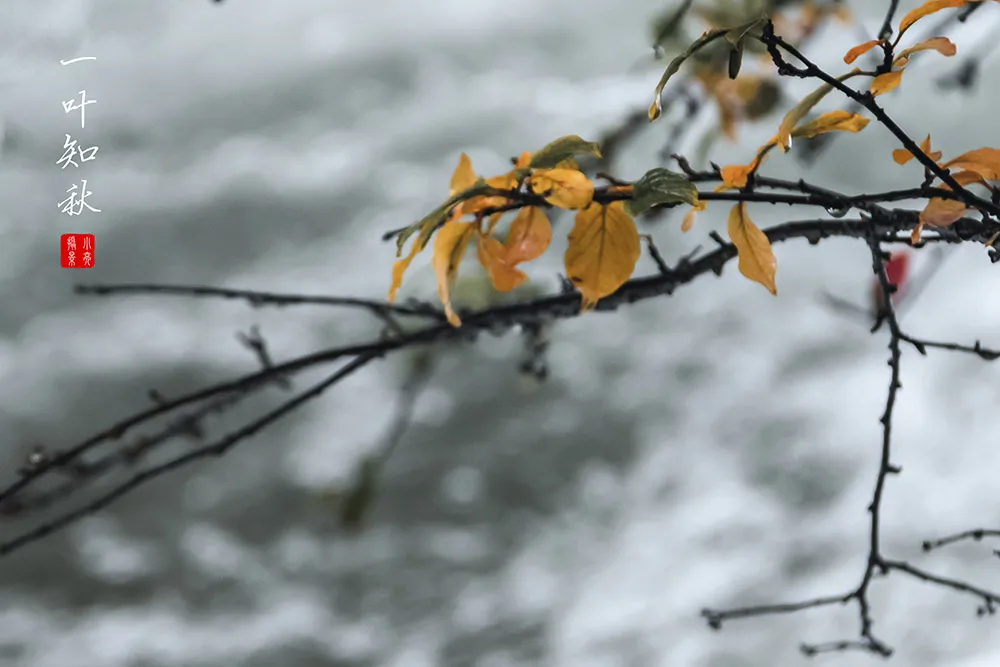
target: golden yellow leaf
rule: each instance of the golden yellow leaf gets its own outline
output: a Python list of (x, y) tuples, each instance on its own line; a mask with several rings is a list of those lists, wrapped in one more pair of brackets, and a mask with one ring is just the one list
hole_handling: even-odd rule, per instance
[(615, 201), (605, 206), (594, 202), (576, 215), (574, 227), (568, 236), (569, 244), (564, 257), (566, 276), (582, 294), (582, 309), (590, 309), (602, 298), (613, 293), (630, 278), (641, 253), (639, 234), (634, 221), (625, 211), (622, 201)]
[(461, 326), (461, 320), (453, 309), (450, 300), (450, 291), (456, 277), (459, 265), (469, 243), (477, 231), (477, 224), (450, 220), (439, 230), (435, 239), (434, 250), (432, 264), (437, 281), (439, 298), (444, 306), (448, 322), (455, 327)]
[(513, 265), (535, 259), (543, 254), (550, 244), (552, 233), (551, 224), (544, 211), (537, 207), (525, 207), (519, 211), (512, 223), (506, 237), (504, 244), (507, 251), (507, 261)]
[(920, 224), (924, 225), (941, 227), (950, 225), (962, 217), (965, 213), (967, 209), (966, 205), (962, 202), (956, 200), (937, 198), (932, 198), (928, 202), (924, 210), (920, 213), (919, 220)]
[(477, 253), (479, 261), (486, 270), (495, 289), (502, 292), (511, 291), (527, 279), (527, 275), (512, 265), (508, 260), (509, 250), (495, 238), (487, 234), (477, 234)]
[(685, 216), (682, 222), (681, 229), (682, 232), (687, 232), (692, 228), (696, 217), (696, 212), (703, 211), (707, 208), (706, 202), (700, 200), (692, 206)]
[(988, 184), (981, 174), (974, 171), (962, 171), (952, 174), (952, 178), (961, 186), (964, 186), (972, 184), (979, 184), (988, 187)]
[(534, 155), (530, 152), (525, 151), (518, 157), (514, 164), (515, 170), (524, 169), (528, 167)]
[(545, 169), (535, 171), (531, 177), (530, 185), (533, 192), (542, 196), (551, 204), (560, 208), (573, 210), (586, 208), (592, 202), (594, 191), (594, 185), (582, 172), (570, 169)]
[(404, 276), (405, 272), (416, 255), (422, 248), (422, 246), (419, 238), (415, 238), (411, 246), (411, 250), (407, 256), (394, 262), (392, 270), (392, 280), (387, 299), (390, 304), (394, 302)]
[[(473, 215), (487, 209), (495, 208), (503, 206), (508, 203), (508, 199), (502, 196), (479, 196), (466, 201), (462, 202), (462, 210), (463, 214)], [(518, 172), (516, 169), (508, 173), (492, 177), (485, 180), (486, 185), (494, 189), (507, 190), (511, 190), (515, 188), (518, 176)]]
[(900, 23), (897, 35), (897, 41), (908, 28), (918, 20), (928, 15), (947, 8), (960, 7), (966, 5), (968, 0), (930, 0), (919, 7), (912, 10), (904, 16)]
[(955, 44), (951, 40), (946, 37), (935, 37), (924, 41), (905, 49), (897, 55), (893, 62), (894, 66), (903, 66), (907, 64), (909, 60), (909, 56), (915, 53), (928, 50), (934, 50), (945, 56), (950, 57), (955, 55), (957, 51)]
[(955, 168), (973, 171), (979, 174), (986, 180), (993, 181), (1000, 180), (1000, 149), (983, 147), (964, 153), (941, 165), (944, 168)]
[(756, 172), (756, 171), (772, 148), (776, 145), (777, 137), (774, 137), (767, 143), (760, 147), (754, 159), (747, 165), (731, 165), (720, 168), (721, 185), (716, 187), (715, 191), (722, 191), (730, 189), (741, 189), (746, 187), (750, 172)]
[(880, 44), (881, 40), (870, 40), (851, 48), (844, 57), (844, 62), (847, 64), (852, 64), (857, 58), (866, 53), (876, 46)]
[(816, 119), (797, 127), (791, 132), (790, 136), (796, 138), (811, 138), (828, 132), (837, 131), (858, 132), (867, 126), (869, 120), (860, 115), (841, 110), (824, 113)]
[(764, 286), (771, 294), (776, 295), (775, 275), (776, 271), (776, 262), (770, 242), (766, 235), (752, 222), (747, 214), (745, 202), (740, 202), (732, 208), (728, 220), (728, 232), (731, 240), (737, 249), (739, 259), (738, 264), (739, 271), (747, 278)]
[[(914, 157), (912, 153), (905, 149), (895, 149), (892, 153), (893, 159), (897, 164), (904, 165)], [(921, 143), (919, 148), (933, 160), (936, 162), (940, 159), (942, 155), (941, 151), (937, 151), (931, 152), (930, 136), (928, 135)]]
[(871, 83), (870, 90), (873, 96), (881, 95), (894, 89), (900, 84), (902, 75), (904, 70), (901, 69), (881, 74), (875, 77)]
[(460, 156), (459, 162), (451, 178), (449, 196), (454, 195), (459, 192), (469, 189), (476, 183), (477, 177), (473, 169), (470, 158), (463, 152)]
[(753, 165), (728, 165), (722, 167), (720, 170), (722, 185), (716, 188), (716, 192), (725, 189), (741, 189), (746, 187), (749, 175)]
[[(785, 115), (779, 127), (774, 141), (783, 153), (790, 149), (791, 142), (791, 132), (800, 122), (834, 87), (829, 84), (823, 84), (804, 98), (792, 109)], [(861, 73), (861, 69), (856, 68), (836, 79), (841, 82), (845, 81)]]
[[(921, 238), (921, 233), (924, 226), (924, 222), (919, 222), (914, 228), (911, 233), (911, 244), (915, 245), (919, 243)], [(879, 293), (881, 294), (881, 290)]]

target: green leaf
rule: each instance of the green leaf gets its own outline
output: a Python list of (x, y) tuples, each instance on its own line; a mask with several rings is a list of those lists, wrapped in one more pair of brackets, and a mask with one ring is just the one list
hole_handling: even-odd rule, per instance
[(741, 68), (743, 52), (743, 43), (741, 42), (729, 51), (728, 74), (730, 79), (736, 79)]
[(650, 170), (633, 184), (633, 198), (625, 204), (626, 211), (634, 217), (657, 205), (664, 204), (678, 204), (683, 203), (694, 205), (699, 202), (697, 188), (682, 174), (662, 168), (655, 168)]
[(460, 202), (485, 193), (491, 189), (481, 177), (474, 185), (466, 190), (457, 193), (451, 197), (418, 222), (403, 229), (396, 238), (397, 246), (397, 256), (401, 255), (406, 242), (414, 233), (420, 232), (419, 241), (421, 249), (425, 247), (433, 232), (445, 222), (452, 208)]
[(662, 92), (670, 78), (677, 73), (684, 62), (697, 52), (709, 44), (722, 37), (728, 37), (732, 32), (734, 37), (741, 39), (754, 27), (762, 23), (763, 18), (757, 18), (743, 24), (729, 28), (718, 28), (707, 31), (690, 45), (686, 51), (676, 57), (669, 63), (654, 92), (654, 101), (649, 110), (648, 115), (650, 121), (654, 121), (660, 116), (662, 109), (662, 104), (660, 99)]
[(552, 141), (534, 154), (528, 166), (534, 169), (547, 169), (552, 168), (566, 159), (580, 155), (590, 155), (597, 158), (602, 158), (598, 143), (587, 141), (576, 135), (568, 135)]

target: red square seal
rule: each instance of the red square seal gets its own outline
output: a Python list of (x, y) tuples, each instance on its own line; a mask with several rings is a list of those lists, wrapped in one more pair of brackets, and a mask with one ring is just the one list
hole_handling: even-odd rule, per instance
[(95, 264), (95, 234), (75, 233), (76, 234), (62, 234), (60, 238), (60, 267), (65, 268), (76, 268), (80, 269), (93, 268)]

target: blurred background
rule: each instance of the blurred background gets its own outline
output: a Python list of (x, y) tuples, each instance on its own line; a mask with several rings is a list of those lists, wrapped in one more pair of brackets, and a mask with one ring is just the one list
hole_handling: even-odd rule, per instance
[[(550, 332), (549, 380), (537, 387), (518, 374), (519, 342), (513, 335), (437, 351), (435, 373), (416, 403), (413, 423), (387, 467), (367, 529), (356, 537), (340, 531), (328, 495), (348, 482), (362, 456), (383, 442), (411, 355), (380, 361), (228, 454), (173, 473), (121, 499), (107, 511), (0, 560), (0, 664), (15, 667), (314, 667), (332, 665), (787, 667), (806, 663), (797, 644), (857, 637), (854, 606), (733, 622), (716, 634), (699, 617), (700, 610), (842, 593), (856, 586), (866, 565), (869, 500), (876, 472), (888, 371), (886, 337), (821, 305), (824, 289), (863, 304), (872, 272), (868, 249), (859, 241), (778, 244), (777, 299), (729, 266), (721, 278), (706, 275), (671, 297), (562, 322)], [(593, 139), (647, 105), (665, 62), (650, 64), (650, 21), (668, 5), (661, 0), (371, 0), (227, 0), (34, 0), (0, 7), (0, 198), (0, 346), (1, 474), (6, 485), (34, 444), (63, 448), (148, 405), (150, 387), (170, 396), (255, 370), (255, 361), (233, 336), (258, 324), (277, 361), (377, 334), (377, 323), (362, 313), (318, 307), (267, 311), (232, 302), (170, 298), (73, 296), (73, 282), (164, 282), (384, 298), (395, 250), (380, 234), (420, 218), (443, 199), (460, 151), (486, 176), (509, 169), (509, 157), (570, 133)], [(1000, 526), (996, 435), (997, 367), (972, 357), (905, 350), (894, 434), (901, 475), (890, 479), (884, 502), (884, 552), (942, 575), (1000, 588), (1000, 565), (987, 545), (973, 543), (923, 555), (920, 541), (967, 528)], [(1000, 661), (996, 620), (975, 618), (976, 600), (896, 576), (871, 588), (876, 633), (897, 649), (896, 665), (982, 667)], [(884, 103), (905, 130), (950, 155), (997, 142), (995, 56), (972, 91), (942, 91), (934, 79), (953, 75), (965, 47), (1000, 19), (1000, 7), (986, 7), (951, 37), (959, 49), (953, 60), (929, 54)], [(998, 279), (981, 246), (957, 248), (902, 323), (918, 336), (1000, 346), (1000, 315), (987, 298)], [(874, 123), (861, 134), (841, 136), (808, 168), (792, 154), (771, 157), (763, 171), (853, 193), (909, 187), (920, 179), (920, 167), (892, 162), (893, 136)], [(851, 3), (857, 26), (830, 24), (809, 45), (810, 56), (839, 72), (846, 49), (879, 31), (885, 2)], [(677, 216), (641, 225), (672, 263), (724, 227), (729, 206), (711, 204), (686, 235)], [(711, 148), (716, 163), (745, 163), (813, 82), (793, 81), (775, 114)], [(660, 122), (622, 149), (613, 173), (632, 180), (656, 164), (668, 127)], [(97, 267), (84, 273), (58, 268), (59, 233), (95, 233)], [(537, 286), (555, 290), (571, 216), (554, 216), (554, 247), (526, 269)], [(57, 204), (84, 177), (97, 213), (66, 217)], [(78, 169), (57, 166), (66, 133), (100, 152)], [(433, 294), (427, 256), (420, 256), (404, 283), (412, 294)], [(750, 205), (759, 226), (817, 214)], [(60, 105), (85, 88), (90, 99), (84, 130)], [(868, 654), (833, 654), (815, 661), (845, 667), (871, 664)], [(0, 539), (11, 539), (31, 522), (4, 519)], [(274, 392), (243, 410), (243, 419), (282, 398)], [(82, 56), (99, 58), (65, 66), (58, 61)], [(680, 150), (697, 152), (694, 134)], [(918, 3), (903, 0), (897, 18)]]

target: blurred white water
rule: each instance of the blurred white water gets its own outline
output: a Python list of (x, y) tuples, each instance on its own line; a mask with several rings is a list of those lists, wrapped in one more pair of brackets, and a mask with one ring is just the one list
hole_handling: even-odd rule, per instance
[[(887, 376), (885, 338), (827, 313), (816, 300), (821, 288), (861, 299), (871, 269), (863, 244), (835, 241), (780, 245), (777, 300), (730, 268), (721, 279), (706, 277), (669, 298), (563, 323), (552, 333), (551, 380), (532, 394), (521, 391), (510, 337), (444, 355), (434, 382), (417, 406), (416, 423), (390, 466), (371, 531), (352, 541), (336, 533), (310, 490), (341, 482), (384, 433), (401, 375), (397, 362), (374, 367), (225, 458), (157, 482), (88, 522), (0, 561), (0, 664), (33, 667), (164, 665), (679, 665), (713, 667), (803, 664), (797, 643), (855, 637), (856, 611), (849, 607), (735, 622), (714, 634), (698, 616), (700, 609), (806, 598), (855, 587), (865, 565), (868, 500), (874, 478)], [(379, 234), (419, 216), (440, 201), (459, 153), (466, 150), (481, 173), (500, 171), (510, 156), (571, 132), (590, 138), (648, 101), (659, 71), (627, 72), (646, 51), (646, 21), (661, 5), (653, 0), (510, 2), (195, 1), (52, 1), (0, 7), (0, 110), (6, 138), (0, 173), (2, 349), (3, 466), (17, 466), (30, 441), (63, 446), (144, 405), (149, 386), (172, 394), (253, 368), (232, 334), (258, 323), (281, 359), (375, 331), (362, 317), (317, 308), (273, 313), (232, 304), (149, 298), (73, 298), (72, 282), (177, 282), (382, 297), (394, 252)], [(903, 474), (890, 480), (884, 506), (886, 552), (937, 572), (1000, 589), (1000, 568), (983, 544), (921, 555), (920, 540), (999, 520), (991, 411), (997, 400), (996, 368), (971, 358), (906, 350), (894, 432)], [(895, 576), (872, 589), (877, 632), (898, 649), (897, 664), (972, 667), (996, 664), (995, 622), (974, 618), (977, 601)], [(999, 98), (988, 77), (971, 95), (941, 93), (931, 79), (955, 64), (943, 62), (911, 74), (885, 105), (906, 130), (950, 154), (997, 142), (992, 123)], [(1000, 315), (983, 302), (996, 273), (980, 249), (961, 248), (904, 322), (924, 337), (1000, 345)], [(841, 137), (805, 178), (847, 192), (908, 187), (919, 169), (891, 162), (892, 136), (873, 125), (860, 135)], [(722, 228), (726, 208), (710, 208), (686, 236), (672, 222), (651, 229), (671, 261)], [(98, 267), (85, 273), (57, 269), (55, 239), (68, 230), (97, 233)], [(55, 206), (83, 172), (103, 213), (70, 221)], [(97, 159), (75, 174), (56, 166), (65, 132), (102, 148)], [(653, 162), (659, 139), (655, 126), (617, 168), (623, 177), (636, 177)], [(740, 163), (774, 128), (764, 123), (714, 157)], [(830, 32), (813, 49), (819, 63), (835, 67), (854, 37)], [(558, 270), (567, 225), (564, 217), (549, 255), (529, 271), (544, 285)], [(59, 105), (83, 87), (96, 100), (81, 131)], [(768, 161), (771, 174), (796, 177), (803, 170), (790, 155)], [(882, 3), (855, 3), (870, 33), (878, 28)], [(754, 206), (759, 225), (787, 218), (789, 210)], [(868, 655), (825, 656), (823, 664), (869, 665)], [(60, 67), (58, 60), (92, 54), (99, 60)]]

